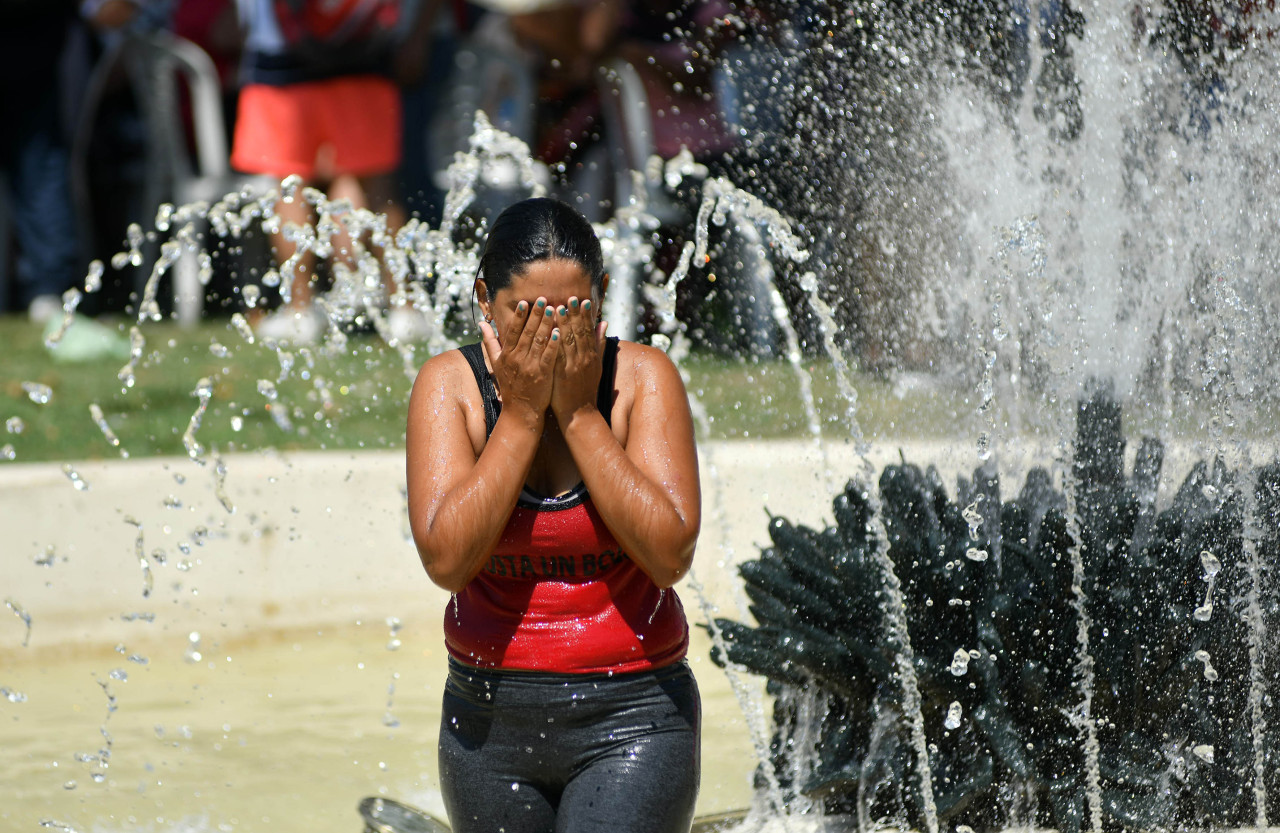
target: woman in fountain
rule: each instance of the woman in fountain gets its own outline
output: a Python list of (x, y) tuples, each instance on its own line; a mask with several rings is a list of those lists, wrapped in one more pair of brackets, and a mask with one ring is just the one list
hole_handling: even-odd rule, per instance
[(564, 203), (542, 198), (520, 202), (501, 212), (488, 235), (474, 287), (484, 316), (481, 343), (433, 357), (421, 368), (412, 392), (407, 429), (408, 502), (414, 540), (429, 578), (454, 594), (444, 614), (449, 670), (443, 701), (439, 755), (442, 790), (453, 831), (687, 831), (691, 823), (700, 772), (700, 700), (687, 662), (688, 626), (673, 587), (689, 568), (700, 523), (700, 490), (691, 416), (682, 380), (664, 352), (608, 337), (598, 315), (607, 285), (599, 243), (588, 221)]

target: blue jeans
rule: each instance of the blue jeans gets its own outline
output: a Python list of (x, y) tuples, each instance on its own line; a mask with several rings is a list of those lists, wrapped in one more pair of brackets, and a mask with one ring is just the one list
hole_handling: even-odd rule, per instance
[(16, 271), (18, 290), (17, 302), (23, 310), (35, 296), (58, 295), (76, 283), (79, 254), (77, 228), (71, 200), (68, 169), (69, 157), (58, 115), (56, 94), (29, 100), (30, 107), (19, 109), (7, 123), (0, 139), (0, 167), (7, 179), (10, 218), (17, 250)]

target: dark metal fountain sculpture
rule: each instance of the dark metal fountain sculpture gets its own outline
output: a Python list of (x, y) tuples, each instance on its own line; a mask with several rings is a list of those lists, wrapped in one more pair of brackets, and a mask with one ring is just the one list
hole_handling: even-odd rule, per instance
[[(1155, 504), (1164, 448), (1144, 438), (1126, 478), (1119, 404), (1101, 391), (1080, 401), (1073, 470), (1075, 514), (1044, 468), (1030, 471), (1018, 497), (1002, 502), (995, 468), (980, 469), (948, 500), (938, 473), (904, 463), (883, 469), (879, 484), (890, 556), (902, 587), (921, 700), (938, 818), (948, 824), (993, 831), (1018, 822), (1070, 832), (1090, 827), (1095, 803), (1108, 830), (1254, 824), (1260, 796), (1277, 793), (1280, 719), (1273, 692), (1256, 689), (1276, 677), (1275, 656), (1256, 637), (1277, 631), (1275, 576), (1247, 569), (1250, 548), (1256, 564), (1275, 564), (1280, 554), (1280, 464), (1247, 473), (1200, 462), (1164, 509)], [(756, 626), (717, 618), (729, 661), (768, 678), (775, 705), (771, 768), (786, 797), (808, 796), (828, 815), (866, 824), (888, 819), (919, 825), (922, 816), (903, 698), (882, 613), (884, 579), (869, 529), (869, 503), (861, 485), (852, 481), (833, 503), (835, 526), (816, 531), (774, 516), (769, 527), (772, 545), (740, 568)], [(1083, 563), (1083, 595), (1073, 585), (1076, 563)], [(794, 741), (806, 731), (818, 739), (815, 750)]]

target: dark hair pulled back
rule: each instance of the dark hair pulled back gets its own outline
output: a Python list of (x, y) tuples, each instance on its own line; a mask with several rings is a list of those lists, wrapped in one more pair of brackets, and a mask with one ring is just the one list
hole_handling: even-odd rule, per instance
[(531, 263), (552, 259), (562, 259), (577, 263), (589, 275), (593, 290), (602, 291), (605, 272), (600, 243), (589, 221), (571, 206), (559, 200), (539, 197), (527, 199), (509, 206), (498, 215), (489, 231), (479, 263), (478, 278), (484, 279), (491, 300)]

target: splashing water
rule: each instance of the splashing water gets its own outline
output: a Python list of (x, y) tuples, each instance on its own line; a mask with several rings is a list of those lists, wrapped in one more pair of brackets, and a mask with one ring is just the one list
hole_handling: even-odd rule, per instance
[[(1246, 371), (1269, 373), (1267, 344), (1241, 349), (1242, 334), (1263, 330), (1242, 315), (1265, 294), (1232, 279), (1275, 263), (1266, 232), (1276, 218), (1262, 195), (1273, 185), (1269, 131), (1246, 143), (1238, 168), (1262, 172), (1241, 202), (1259, 209), (1246, 234), (1218, 234), (1214, 216), (1231, 216), (1232, 192), (1221, 196), (1203, 183), (1241, 178), (1210, 151), (1134, 123), (1159, 108), (1156, 93), (1173, 83), (1148, 54), (1128, 58), (1132, 36), (1116, 5), (1086, 2), (1087, 32), (1071, 41), (1081, 50), (1082, 111), (1089, 129), (1078, 149), (1036, 140), (1064, 128), (1061, 120), (993, 119), (971, 112), (984, 97), (958, 80), (943, 89), (960, 119), (938, 118), (959, 184), (954, 204), (939, 206), (934, 238), (954, 238), (975, 248), (938, 271), (943, 312), (960, 322), (950, 330), (968, 361), (979, 431), (972, 445), (979, 461), (992, 462), (1026, 431), (1070, 435), (1063, 419), (1042, 420), (1040, 406), (1071, 401), (1084, 378), (1101, 373), (1114, 378), (1122, 395), (1147, 391), (1167, 416), (1207, 390), (1217, 395), (1215, 453), (1235, 453), (1260, 393)], [(456, 344), (450, 325), (475, 271), (475, 253), (453, 238), (489, 160), (514, 160), (523, 185), (539, 191), (527, 147), (480, 120), (469, 152), (449, 169), (451, 186), (440, 230), (411, 221), (391, 239), (384, 222), (290, 178), (268, 195), (231, 194), (203, 211), (216, 235), (231, 239), (254, 227), (285, 232), (299, 253), (260, 278), (261, 286), (286, 296), (303, 252), (328, 256), (337, 230), (366, 231), (393, 255), (387, 262), (401, 298), (423, 313), (430, 331), (424, 346), (434, 354)], [(762, 202), (720, 178), (705, 179), (695, 234), (669, 275), (643, 289), (660, 325), (652, 340), (680, 363), (692, 346), (676, 315), (677, 288), (707, 256), (710, 225), (747, 225), (782, 258), (804, 263), (803, 246)], [(1072, 482), (1077, 450), (1064, 443), (1058, 465), (1067, 496), (1079, 708), (1073, 715), (1085, 754), (1088, 824), (1102, 830), (1103, 795), (1097, 733), (1107, 716), (1094, 713), (1095, 676), (1083, 536)], [(926, 830), (939, 830), (910, 641), (901, 611), (903, 597), (873, 488), (868, 488), (877, 561), (885, 574), (882, 605), (887, 635), (898, 650), (898, 680), (905, 693)], [(1263, 531), (1251, 484), (1238, 485), (1246, 527), (1243, 564), (1253, 589), (1245, 607), (1252, 687), (1248, 706), (1255, 747), (1263, 731), (1267, 633), (1261, 603), (1265, 572), (1256, 545)], [(174, 233), (151, 272), (130, 335), (130, 358), (118, 378), (131, 389), (146, 346), (142, 328), (158, 319), (157, 286), (194, 233), (195, 208), (165, 205), (156, 212), (156, 230)], [(363, 314), (384, 334), (384, 313), (375, 299), (381, 276), (366, 250), (336, 269), (334, 289), (321, 303), (331, 325), (325, 349), (344, 348), (338, 323)], [(865, 451), (845, 352), (835, 341), (840, 310), (829, 305), (815, 271), (799, 280), (846, 403), (848, 438)], [(827, 490), (834, 479), (801, 340), (774, 283), (766, 296), (799, 385), (808, 435), (823, 456)], [(202, 379), (195, 390), (199, 403), (182, 439), (189, 458), (202, 465), (213, 458), (217, 498), (230, 514), (224, 462), (195, 438), (213, 397), (213, 379)], [(999, 541), (982, 544), (979, 536), (999, 534), (985, 506), (975, 501), (962, 512), (973, 544), (963, 551), (968, 561), (1000, 567)], [(280, 386), (307, 359), (280, 351), (279, 376), (257, 386), (278, 428), (294, 428)], [(1214, 619), (1214, 591), (1222, 563), (1207, 550), (1201, 557), (1206, 592), (1191, 616), (1201, 623)], [(601, 234), (622, 260), (638, 251), (626, 224), (643, 221), (641, 205)], [(282, 227), (274, 209), (289, 199), (305, 201), (319, 212), (315, 225)], [(149, 234), (134, 224), (113, 267), (140, 266)], [(686, 155), (644, 175), (674, 186), (698, 171)], [(1241, 147), (1240, 129), (1225, 106), (1217, 117), (1228, 156)], [(1257, 747), (1255, 784), (1258, 824), (1267, 821), (1261, 747)], [(1265, 118), (1274, 81), (1254, 76), (1258, 100), (1249, 103)], [(968, 676), (977, 653), (960, 648), (952, 659), (951, 672)], [(229, 325), (247, 345), (256, 342), (247, 318), (236, 312)], [(891, 49), (905, 79), (916, 53), (876, 40)], [(104, 266), (98, 261), (86, 276), (85, 292), (99, 290)], [(1032, 37), (1032, 67), (1048, 66), (1050, 54)], [(959, 729), (964, 713), (957, 701), (947, 711), (945, 728)], [(331, 404), (333, 385), (314, 375), (316, 396)], [(1210, 683), (1217, 675), (1206, 650), (1194, 653)], [(1190, 749), (1197, 759), (1212, 764), (1215, 747), (1202, 743)], [(149, 586), (150, 571), (139, 524), (137, 554)], [(201, 661), (199, 633), (190, 633), (187, 658)], [(880, 249), (894, 260), (911, 262), (904, 245)], [(111, 445), (118, 448), (100, 410), (92, 416)], [(201, 284), (212, 274), (207, 252), (200, 250)], [(264, 293), (250, 283), (244, 297), (252, 308)], [(755, 728), (757, 748), (767, 748), (767, 730)], [(891, 194), (897, 203), (916, 203), (915, 193)], [(692, 410), (706, 431), (705, 409), (695, 401)], [(409, 370), (413, 346), (397, 345)], [(435, 283), (405, 279), (410, 273), (436, 276)], [(1132, 210), (1136, 202), (1155, 207), (1145, 216)], [(1220, 256), (1234, 247), (1246, 253), (1235, 260)], [(215, 342), (209, 351), (224, 358), (229, 349)], [(1115, 147), (1130, 147), (1128, 159), (1115, 159)], [(875, 482), (864, 454), (864, 483)], [(1152, 147), (1133, 149), (1132, 133)], [(386, 692), (390, 718), (394, 679)], [(875, 20), (887, 31), (899, 22)], [(1017, 104), (1029, 115), (1030, 97)]]
[(7, 598), (5, 601), (6, 606), (22, 621), (25, 627), (25, 632), (22, 647), (28, 647), (29, 643), (32, 625), (32, 617), (20, 604), (11, 598)]
[(53, 391), (50, 386), (40, 383), (27, 381), (21, 384), (22, 389), (27, 395), (30, 400), (38, 405), (47, 405), (52, 399), (53, 395)]

